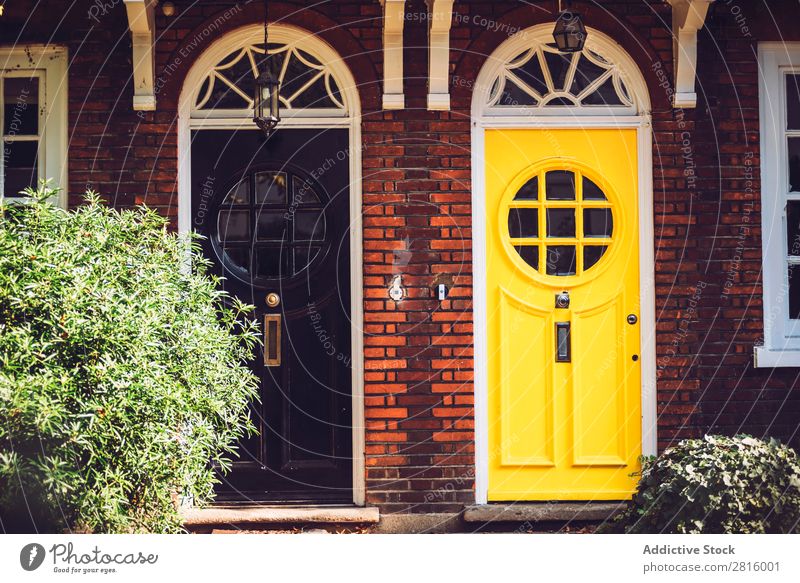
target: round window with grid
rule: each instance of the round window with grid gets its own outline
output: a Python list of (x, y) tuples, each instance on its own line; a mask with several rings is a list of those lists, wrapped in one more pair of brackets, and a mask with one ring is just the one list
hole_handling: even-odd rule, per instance
[(281, 170), (263, 170), (247, 174), (228, 190), (217, 209), (213, 241), (216, 252), (228, 270), (247, 281), (268, 283), (301, 275), (312, 267), (325, 253), (327, 245), (327, 229), (324, 198), (319, 187), (308, 178), (283, 167)]
[(515, 194), (508, 206), (508, 216), (507, 223), (509, 242), (525, 263), (542, 275), (557, 277), (578, 276), (594, 268), (613, 244), (613, 230), (614, 226), (612, 205), (605, 193), (595, 182), (578, 170), (566, 169), (547, 169), (530, 178)]

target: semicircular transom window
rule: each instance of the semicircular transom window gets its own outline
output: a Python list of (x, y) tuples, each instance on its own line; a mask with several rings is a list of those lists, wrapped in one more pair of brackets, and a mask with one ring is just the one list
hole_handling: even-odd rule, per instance
[[(280, 81), (280, 103), (282, 114), (289, 115), (307, 110), (324, 110), (327, 115), (346, 115), (346, 109), (341, 89), (330, 68), (310, 53), (293, 45), (284, 45), (269, 43), (269, 50), (273, 68)], [(246, 115), (252, 111), (254, 83), (259, 73), (259, 64), (264, 57), (264, 44), (249, 44), (230, 53), (212, 68), (203, 81), (196, 96), (193, 109), (198, 114), (218, 112), (242, 112)]]
[(223, 262), (228, 268), (247, 280), (274, 280), (299, 275), (311, 266), (318, 257), (322, 257), (327, 243), (327, 229), (325, 213), (325, 200), (315, 186), (307, 179), (289, 170), (266, 170), (248, 174), (228, 191), (217, 211), (214, 241), (221, 253)]
[(630, 91), (626, 85), (619, 67), (588, 48), (576, 53), (560, 53), (554, 44), (541, 43), (527, 49), (506, 63), (492, 83), (488, 104), (489, 109), (501, 111), (513, 108), (540, 108), (544, 111), (565, 107), (593, 109), (612, 107), (619, 111), (626, 110), (637, 113)]
[(522, 186), (508, 205), (508, 219), (507, 223), (509, 242), (523, 260), (532, 268), (543, 275), (559, 277), (581, 275), (597, 265), (613, 243), (613, 215), (611, 202), (598, 185), (579, 171), (564, 169), (548, 169), (531, 178)]

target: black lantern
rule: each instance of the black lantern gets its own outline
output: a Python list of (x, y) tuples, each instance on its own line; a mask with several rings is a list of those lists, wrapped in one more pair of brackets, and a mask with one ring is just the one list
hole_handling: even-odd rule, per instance
[(266, 136), (270, 136), (280, 120), (279, 105), (280, 83), (273, 73), (271, 60), (268, 50), (268, 18), (267, 1), (265, 0), (264, 41), (264, 54), (259, 69), (259, 74), (255, 80), (254, 93), (254, 115), (253, 120)]
[(587, 34), (583, 23), (580, 14), (571, 11), (569, 1), (567, 4), (567, 10), (561, 10), (554, 29), (553, 34), (554, 39), (559, 50), (564, 53), (571, 53), (583, 51)]

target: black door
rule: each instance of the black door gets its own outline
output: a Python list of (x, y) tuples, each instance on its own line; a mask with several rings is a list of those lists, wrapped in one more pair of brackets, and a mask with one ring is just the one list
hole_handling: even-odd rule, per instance
[(264, 347), (251, 366), (261, 382), (261, 403), (253, 405), (252, 416), (259, 434), (241, 442), (239, 458), (218, 489), (218, 500), (228, 502), (352, 502), (351, 365), (348, 130), (280, 129), (267, 140), (256, 130), (197, 130), (192, 134), (193, 228), (206, 237), (202, 244), (226, 290), (256, 307), (264, 335)]

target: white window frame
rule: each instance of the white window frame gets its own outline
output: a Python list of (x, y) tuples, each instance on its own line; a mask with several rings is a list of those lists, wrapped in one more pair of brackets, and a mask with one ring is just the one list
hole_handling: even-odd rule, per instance
[[(39, 104), (40, 110), (38, 162), (39, 179), (49, 178), (51, 186), (61, 188), (54, 203), (66, 208), (68, 183), (67, 166), (68, 139), (67, 134), (67, 52), (66, 47), (49, 45), (22, 45), (13, 47), (0, 47), (0, 77), (39, 76)], [(0, 200), (4, 199), (4, 191), (0, 188)], [(0, 110), (0, 124), (4, 113)], [(2, 94), (0, 94), (0, 107), (2, 104)], [(25, 199), (8, 199), (16, 201)]]
[(760, 43), (758, 48), (759, 68), (759, 88), (761, 199), (764, 345), (755, 347), (755, 367), (800, 367), (800, 320), (791, 320), (789, 316), (788, 263), (800, 263), (800, 257), (795, 261), (788, 259), (786, 202), (792, 200), (800, 201), (800, 192), (789, 194), (788, 155), (787, 137), (794, 135), (800, 137), (800, 131), (787, 131), (786, 74), (800, 74), (800, 43)]

